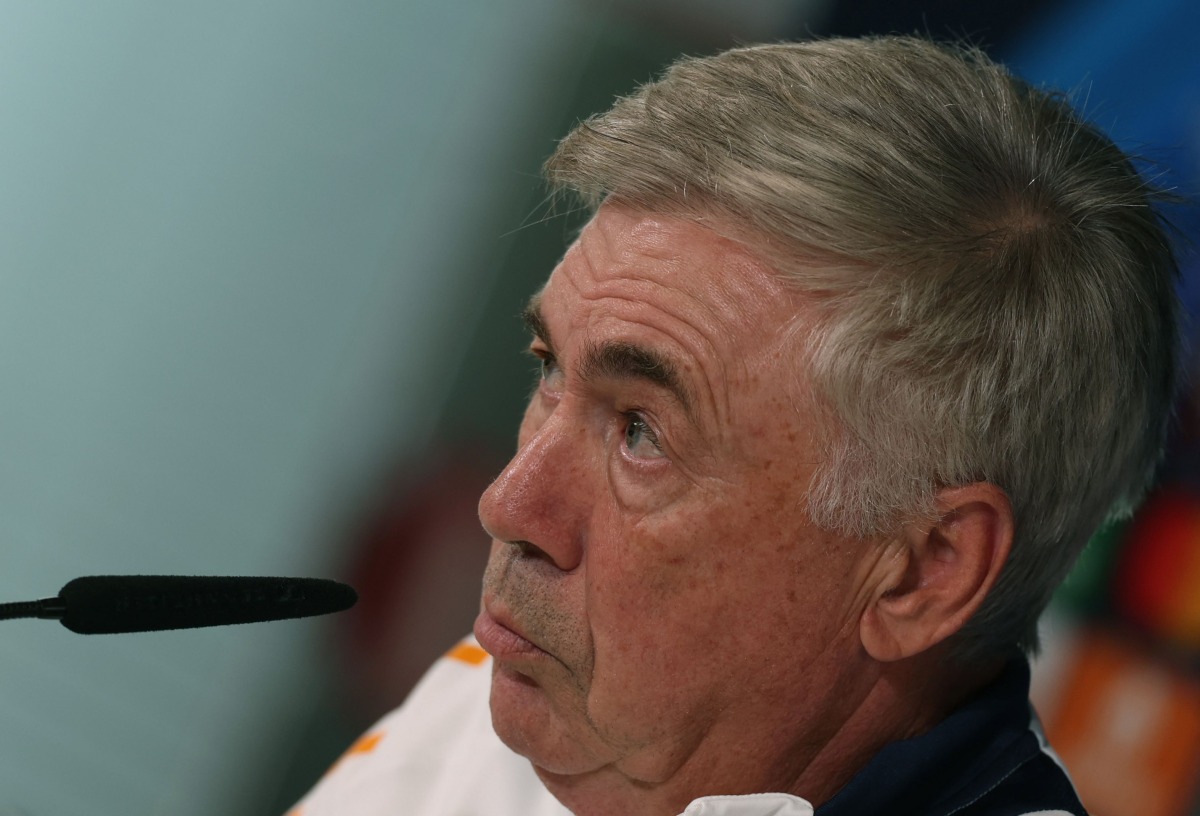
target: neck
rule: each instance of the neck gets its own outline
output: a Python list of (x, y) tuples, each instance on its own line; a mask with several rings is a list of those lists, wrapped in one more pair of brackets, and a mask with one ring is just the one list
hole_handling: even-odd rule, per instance
[(887, 744), (921, 735), (935, 726), (966, 700), (997, 677), (1003, 666), (1002, 660), (971, 668), (953, 665), (939, 649), (917, 657), (878, 666), (878, 674), (866, 693), (823, 747), (805, 766), (787, 792), (804, 798), (817, 807), (828, 801)]
[[(806, 688), (805, 699), (772, 704), (769, 700), (753, 701), (712, 730), (667, 779), (644, 781), (618, 763), (585, 775), (565, 777), (534, 768), (548, 789), (576, 816), (676, 816), (694, 799), (707, 795), (770, 792), (791, 793), (818, 807), (830, 799), (888, 743), (920, 735), (937, 724), (968, 697), (993, 679), (1002, 668), (999, 661), (981, 669), (951, 668), (939, 649), (915, 658), (883, 664), (865, 658), (840, 674), (823, 689)], [(805, 712), (808, 716), (786, 716), (787, 711)]]

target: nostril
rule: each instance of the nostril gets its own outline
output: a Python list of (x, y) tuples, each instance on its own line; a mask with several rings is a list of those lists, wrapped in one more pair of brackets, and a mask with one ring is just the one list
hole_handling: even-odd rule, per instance
[(528, 541), (522, 540), (517, 540), (510, 543), (518, 552), (521, 557), (548, 561), (553, 563), (553, 560), (548, 553), (536, 545)]

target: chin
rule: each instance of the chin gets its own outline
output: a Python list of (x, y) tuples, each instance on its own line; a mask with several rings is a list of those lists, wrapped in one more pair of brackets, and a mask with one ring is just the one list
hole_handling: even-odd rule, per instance
[(540, 777), (570, 777), (589, 773), (605, 766), (611, 760), (588, 748), (595, 740), (582, 716), (575, 717), (561, 713), (545, 689), (532, 679), (497, 665), (493, 672), (490, 705), (493, 729), (502, 743), (515, 753), (529, 760)]

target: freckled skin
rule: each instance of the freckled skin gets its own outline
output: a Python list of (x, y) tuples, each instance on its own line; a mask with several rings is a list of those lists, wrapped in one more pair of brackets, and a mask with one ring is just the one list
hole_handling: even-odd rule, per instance
[[(863, 543), (835, 538), (811, 525), (802, 499), (820, 455), (814, 441), (816, 414), (804, 385), (793, 322), (806, 311), (803, 299), (745, 248), (697, 224), (605, 204), (554, 271), (540, 297), (555, 364), (531, 400), (520, 428), (518, 452), (481, 499), (480, 516), (493, 541), (483, 592), (483, 608), (508, 618), (544, 655), (495, 664), (491, 703), (494, 725), (503, 742), (530, 760), (549, 789), (579, 816), (673, 816), (702, 794), (779, 790), (821, 800), (846, 779), (816, 771), (835, 764), (836, 740), (878, 679), (856, 636), (864, 599)], [(582, 378), (577, 365), (587, 344), (618, 340), (653, 348), (675, 361), (695, 399), (694, 423), (664, 389), (648, 382)], [(662, 447), (659, 453), (629, 428), (631, 410), (644, 418)]]

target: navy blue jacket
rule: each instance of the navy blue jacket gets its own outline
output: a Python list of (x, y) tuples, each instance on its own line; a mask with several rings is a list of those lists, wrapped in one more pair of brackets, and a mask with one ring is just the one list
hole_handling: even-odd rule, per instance
[(1068, 777), (1043, 742), (1028, 700), (1030, 673), (1025, 660), (1009, 661), (999, 678), (924, 735), (888, 745), (834, 797), (816, 810), (816, 816), (1018, 816), (1044, 811), (1062, 810), (1075, 816), (1087, 816)]

